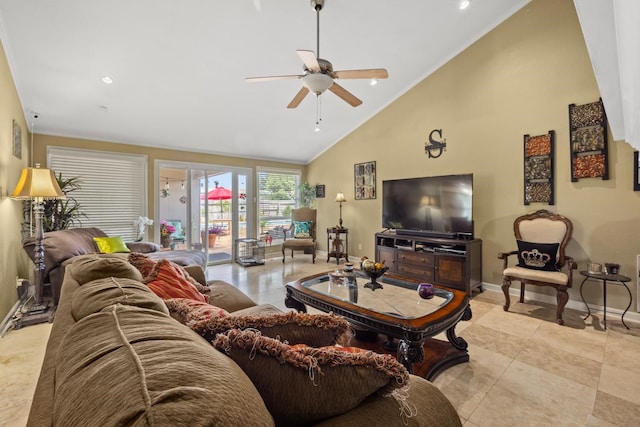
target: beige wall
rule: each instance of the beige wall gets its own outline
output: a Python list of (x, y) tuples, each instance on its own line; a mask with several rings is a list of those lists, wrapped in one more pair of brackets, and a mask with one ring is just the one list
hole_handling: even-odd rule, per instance
[[(16, 276), (27, 278), (33, 274), (30, 270), (32, 266), (23, 253), (21, 242), (22, 202), (10, 199), (7, 195), (11, 193), (17, 184), (22, 168), (29, 166), (29, 135), (22, 109), (2, 46), (0, 46), (0, 181), (0, 310), (0, 323), (17, 300), (16, 283)], [(19, 123), (22, 131), (22, 159), (13, 156), (13, 128), (12, 124), (14, 119)]]
[[(498, 285), (501, 281), (501, 262), (496, 257), (497, 252), (516, 248), (512, 232), (512, 220), (520, 214), (543, 208), (564, 214), (573, 220), (575, 231), (568, 251), (584, 270), (588, 261), (621, 263), (621, 273), (633, 277), (634, 311), (636, 298), (635, 257), (639, 254), (637, 213), (640, 209), (640, 194), (632, 191), (633, 150), (624, 142), (610, 142), (610, 180), (584, 179), (576, 183), (570, 182), (568, 104), (594, 102), (599, 94), (572, 0), (535, 0), (529, 5), (426, 79), (310, 164), (306, 172), (310, 184), (325, 184), (327, 197), (317, 200), (320, 249), (326, 249), (324, 229), (338, 223), (338, 205), (333, 201), (336, 192), (343, 191), (349, 201), (343, 205), (344, 224), (350, 229), (350, 256), (374, 255), (373, 234), (381, 229), (381, 194), (375, 200), (355, 201), (353, 190), (353, 164), (376, 160), (378, 191), (385, 179), (461, 173), (474, 173), (474, 212), (476, 236), (483, 240), (483, 281)], [(556, 130), (556, 205), (523, 205), (523, 163), (522, 142), (524, 134), (537, 135)], [(150, 167), (156, 159), (250, 167), (267, 166), (293, 168), (302, 166), (127, 145), (35, 135), (34, 159), (44, 164), (47, 145), (95, 149), (148, 155)], [(18, 202), (1, 199), (2, 219), (3, 238), (0, 247), (3, 262), (1, 291), (3, 311), (11, 305), (6, 299), (14, 296), (13, 284), (20, 245)], [(10, 117), (2, 117), (2, 163), (2, 185), (14, 186), (23, 163), (10, 156)], [(430, 130), (442, 128), (448, 149), (439, 159), (429, 159), (424, 153), (424, 144)], [(23, 118), (11, 79), (4, 61), (1, 65), (2, 86), (9, 86), (12, 102), (3, 99), (2, 115), (8, 109)], [(624, 310), (628, 300), (622, 288), (610, 287), (608, 305)], [(596, 285), (585, 288), (585, 296), (590, 303), (602, 304), (601, 293)], [(578, 301), (580, 277), (578, 273), (569, 296)], [(156, 191), (149, 189), (149, 210), (153, 209)], [(553, 295), (548, 289), (534, 289), (538, 292)], [(149, 182), (153, 184), (153, 169), (149, 168)], [(4, 163), (9, 158), (8, 174)]]
[[(633, 192), (633, 150), (624, 142), (610, 142), (610, 180), (585, 179), (573, 184), (570, 179), (568, 103), (582, 104), (598, 100), (599, 94), (572, 0), (534, 0), (526, 7), (419, 84), (317, 159), (309, 166), (308, 179), (311, 184), (325, 184), (328, 198), (318, 200), (319, 227), (334, 225), (338, 219), (338, 205), (332, 200), (337, 191), (344, 191), (349, 201), (343, 205), (344, 224), (350, 229), (350, 255), (374, 257), (374, 232), (381, 231), (381, 182), (388, 179), (463, 173), (474, 173), (474, 215), (476, 237), (483, 239), (483, 281), (494, 284), (501, 284), (501, 261), (496, 258), (497, 252), (515, 249), (512, 227), (513, 219), (521, 214), (544, 208), (563, 214), (572, 220), (575, 228), (568, 252), (579, 262), (579, 269), (585, 269), (588, 261), (621, 263), (621, 273), (632, 277), (635, 310), (636, 254), (640, 254), (639, 230), (640, 193)], [(556, 205), (523, 205), (523, 134), (542, 135), (549, 130), (556, 130)], [(354, 201), (353, 180), (353, 164), (373, 160), (377, 162), (378, 198), (370, 201)], [(447, 150), (440, 158), (430, 159), (424, 153), (424, 143), (431, 129), (441, 129), (447, 141)], [(626, 308), (629, 296), (621, 287), (609, 287), (608, 304), (620, 309)], [(595, 285), (585, 286), (585, 296), (589, 302), (602, 305), (601, 288)], [(570, 298), (578, 301), (581, 276), (577, 272)], [(529, 289), (551, 294), (550, 289)]]

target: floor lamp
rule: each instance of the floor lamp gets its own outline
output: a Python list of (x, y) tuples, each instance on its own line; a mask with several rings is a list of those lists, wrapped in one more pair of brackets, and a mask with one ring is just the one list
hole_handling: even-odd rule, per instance
[(17, 326), (22, 326), (46, 322), (53, 319), (54, 308), (43, 297), (43, 277), (45, 268), (44, 259), (45, 252), (43, 242), (44, 235), (43, 228), (43, 220), (44, 208), (43, 203), (45, 199), (62, 199), (66, 198), (59, 186), (52, 170), (40, 167), (37, 163), (35, 168), (23, 168), (18, 184), (10, 197), (20, 200), (31, 200), (36, 223), (35, 236), (36, 241), (34, 261), (35, 301), (29, 308), (28, 312), (23, 315), (17, 322)]
[(346, 202), (347, 201), (343, 193), (339, 192), (336, 196), (335, 202), (338, 202), (339, 204), (340, 217), (339, 218), (339, 227), (337, 228), (341, 229), (343, 228), (342, 211), (342, 203)]

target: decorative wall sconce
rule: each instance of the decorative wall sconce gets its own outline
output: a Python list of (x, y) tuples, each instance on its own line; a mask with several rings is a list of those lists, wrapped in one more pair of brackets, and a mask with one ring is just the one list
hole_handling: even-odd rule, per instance
[[(425, 143), (425, 152), (429, 158), (437, 158), (441, 156), (444, 151), (446, 151), (446, 139), (442, 138), (442, 129), (435, 129), (430, 132), (427, 143)], [(433, 137), (434, 132), (438, 134), (441, 140), (437, 142)]]

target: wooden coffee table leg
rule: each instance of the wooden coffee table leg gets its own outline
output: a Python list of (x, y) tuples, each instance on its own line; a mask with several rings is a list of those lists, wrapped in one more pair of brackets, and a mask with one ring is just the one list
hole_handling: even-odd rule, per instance
[(397, 351), (397, 360), (403, 364), (409, 373), (413, 373), (413, 364), (422, 362), (424, 359), (424, 350), (422, 341), (410, 341), (404, 338), (399, 340)]
[(287, 295), (286, 295), (284, 303), (287, 308), (291, 308), (297, 310), (298, 312), (302, 312), (306, 313), (307, 311), (306, 306), (302, 303), (292, 297), (288, 289), (287, 291)]
[[(456, 324), (446, 330), (446, 335), (449, 342), (457, 349), (463, 351), (467, 351), (468, 343), (463, 338), (457, 337), (455, 331)], [(462, 316), (461, 320), (467, 321), (472, 318), (472, 312), (470, 306), (467, 306)]]

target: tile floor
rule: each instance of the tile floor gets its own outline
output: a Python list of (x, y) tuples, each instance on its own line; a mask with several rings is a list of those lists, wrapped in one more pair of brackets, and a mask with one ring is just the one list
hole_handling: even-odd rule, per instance
[[(640, 325), (628, 322), (632, 329), (628, 332), (616, 318), (608, 319), (609, 330), (603, 331), (598, 317), (585, 324), (581, 312), (565, 309), (566, 326), (559, 326), (553, 323), (555, 307), (538, 302), (515, 303), (508, 314), (502, 310), (503, 297), (501, 293), (487, 291), (475, 295), (472, 301), (473, 319), (458, 324), (457, 333), (469, 342), (470, 362), (450, 368), (433, 381), (455, 405), (465, 426), (636, 426), (640, 425)], [(0, 341), (0, 426), (21, 426), (25, 424), (50, 328), (47, 323), (8, 332)], [(326, 263), (320, 256), (313, 265), (308, 256), (297, 255), (293, 263), (289, 258), (284, 265), (279, 258), (268, 259), (265, 266), (243, 268), (235, 264), (208, 268), (207, 277), (229, 281), (261, 303), (271, 303), (283, 309), (284, 283), (312, 273), (335, 268), (335, 262)]]

